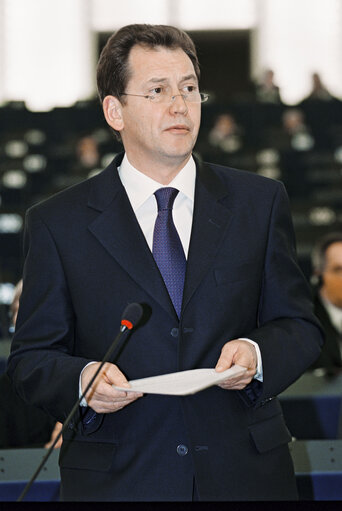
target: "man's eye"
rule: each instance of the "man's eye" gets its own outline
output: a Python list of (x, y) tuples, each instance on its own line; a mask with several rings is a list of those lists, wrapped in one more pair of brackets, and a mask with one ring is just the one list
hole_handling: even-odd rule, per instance
[(183, 88), (185, 92), (189, 93), (192, 92), (193, 92), (197, 90), (197, 87), (194, 85), (188, 85)]
[(150, 91), (152, 95), (158, 95), (163, 93), (164, 91), (162, 87), (156, 87), (154, 88)]

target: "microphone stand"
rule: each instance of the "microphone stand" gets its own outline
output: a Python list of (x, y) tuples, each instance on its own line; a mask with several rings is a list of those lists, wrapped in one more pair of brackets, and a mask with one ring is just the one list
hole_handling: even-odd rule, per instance
[(62, 428), (56, 437), (40, 464), (31, 478), (28, 482), (16, 502), (21, 502), (24, 498), (41, 471), (51, 454), (56, 444), (68, 426), (78, 409), (82, 400), (85, 396), (106, 362), (108, 362), (122, 337), (125, 332), (131, 330), (134, 326), (128, 321), (122, 320), (119, 332), (102, 360), (100, 365), (79, 398), (75, 403), (64, 423)]

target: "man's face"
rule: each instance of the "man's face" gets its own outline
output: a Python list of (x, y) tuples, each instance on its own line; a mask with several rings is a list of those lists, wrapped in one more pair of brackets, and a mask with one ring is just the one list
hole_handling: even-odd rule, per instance
[(155, 49), (148, 49), (137, 45), (132, 48), (129, 58), (130, 78), (124, 92), (130, 94), (150, 95), (152, 91), (160, 92), (161, 88), (169, 92), (171, 96), (176, 96), (172, 102), (157, 103), (141, 97), (124, 96), (126, 102), (121, 105), (121, 110), (123, 123), (120, 132), (127, 155), (131, 163), (139, 169), (143, 169), (149, 166), (183, 166), (190, 156), (196, 141), (200, 124), (201, 104), (197, 103), (186, 102), (179, 94), (184, 93), (192, 86), (199, 87), (193, 65), (189, 57), (180, 49), (173, 50), (162, 47)]
[(337, 242), (331, 244), (326, 251), (326, 261), (324, 269), (322, 273), (323, 281), (323, 285), (321, 290), (324, 296), (332, 303), (342, 309), (342, 242)]

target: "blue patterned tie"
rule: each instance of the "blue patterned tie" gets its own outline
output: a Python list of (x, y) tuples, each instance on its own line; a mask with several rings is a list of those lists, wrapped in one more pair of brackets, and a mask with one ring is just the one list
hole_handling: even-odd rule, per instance
[(173, 203), (179, 191), (174, 188), (168, 187), (159, 189), (155, 192), (158, 208), (158, 215), (155, 224), (153, 238), (153, 245), (152, 252), (157, 265), (163, 278), (173, 304), (179, 318), (180, 317), (186, 268), (186, 260), (182, 244), (172, 218), (172, 213)]

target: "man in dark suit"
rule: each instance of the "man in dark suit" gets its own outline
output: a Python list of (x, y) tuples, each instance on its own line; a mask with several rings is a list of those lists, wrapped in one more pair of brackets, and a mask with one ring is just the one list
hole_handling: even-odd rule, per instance
[[(98, 87), (107, 123), (122, 139), (125, 150), (102, 173), (29, 210), (26, 223), (24, 284), (9, 370), (18, 392), (27, 400), (42, 407), (62, 422), (95, 372), (118, 327), (123, 309), (129, 302), (143, 303), (144, 315), (142, 322), (120, 350), (114, 364), (108, 362), (64, 436), (60, 455), (63, 500), (156, 501), (295, 499), (297, 494), (288, 443), (291, 439), (276, 396), (304, 372), (320, 353), (321, 333), (311, 308), (310, 293), (295, 260), (294, 241), (286, 194), (280, 183), (245, 172), (203, 163), (192, 155), (200, 123), (200, 109), (205, 96), (198, 91), (199, 67), (193, 41), (183, 32), (173, 27), (134, 25), (120, 30), (107, 41), (98, 65)], [(244, 374), (190, 396), (143, 395), (114, 389), (111, 385), (128, 386), (128, 380), (199, 368), (215, 368), (219, 373), (235, 364), (248, 368)], [(173, 194), (174, 204), (161, 205), (162, 196)], [(166, 214), (168, 224), (160, 227)]]
[(326, 374), (332, 376), (341, 373), (342, 367), (342, 358), (341, 354), (342, 350), (342, 232), (333, 232), (328, 234), (317, 241), (313, 251), (312, 258), (313, 276), (316, 281), (314, 292), (314, 299), (315, 313), (322, 324), (325, 335), (325, 342), (320, 355), (312, 367), (325, 369)]

